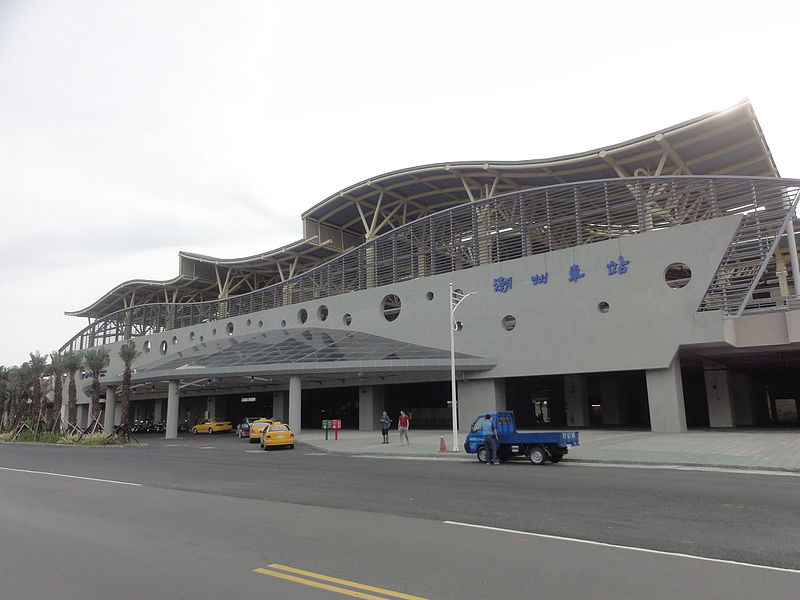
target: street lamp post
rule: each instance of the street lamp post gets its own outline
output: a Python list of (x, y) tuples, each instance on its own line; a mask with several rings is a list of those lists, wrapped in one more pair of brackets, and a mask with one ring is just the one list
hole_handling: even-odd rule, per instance
[(464, 293), (460, 291), (454, 292), (452, 281), (449, 285), (449, 311), (450, 333), (451, 392), (452, 424), (452, 452), (459, 452), (458, 437), (458, 420), (455, 363), (455, 340), (454, 335), (455, 331), (459, 329), (458, 324), (455, 318), (455, 312), (462, 301), (472, 294), (472, 292)]

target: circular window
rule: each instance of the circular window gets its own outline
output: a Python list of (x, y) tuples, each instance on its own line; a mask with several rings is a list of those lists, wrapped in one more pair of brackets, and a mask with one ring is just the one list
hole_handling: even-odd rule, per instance
[(143, 345), (143, 349), (145, 353), (146, 353), (150, 352), (151, 348), (151, 344), (150, 340), (146, 340)]
[(300, 309), (298, 312), (298, 321), (302, 324), (306, 323), (306, 322), (308, 318), (308, 313), (306, 309)]
[(599, 311), (600, 312), (604, 314), (608, 312), (609, 308), (609, 304), (604, 301), (599, 303), (597, 307)]
[(282, 320), (281, 323), (281, 327), (286, 327), (286, 320)]
[(249, 327), (253, 324), (252, 323), (251, 319), (247, 319), (246, 323), (247, 327)]
[(199, 338), (199, 341), (202, 342), (204, 341), (204, 337), (202, 334)]
[(326, 305), (322, 305), (318, 308), (317, 315), (319, 319), (319, 320), (324, 322), (328, 317), (329, 311), (328, 312), (328, 307)]
[(263, 320), (259, 320), (258, 322), (258, 326), (259, 328), (263, 328)]
[(664, 276), (666, 284), (671, 288), (677, 289), (686, 286), (690, 281), (692, 273), (690, 268), (685, 263), (672, 263), (666, 268)]
[(350, 313), (346, 313), (343, 317), (343, 323), (347, 326), (351, 325), (352, 321), (352, 317)]
[(428, 301), (432, 301), (434, 298), (434, 293), (430, 291), (426, 293), (426, 298)]
[(190, 341), (194, 341), (195, 339), (195, 332), (191, 331), (189, 335)]
[(162, 340), (160, 344), (160, 352), (163, 356), (167, 353), (168, 345), (166, 340)]
[(175, 345), (177, 344), (178, 340), (177, 336), (173, 336), (172, 339), (172, 344)]
[(232, 322), (228, 322), (226, 326), (226, 330), (228, 335), (232, 335), (234, 331), (234, 326)]
[(213, 328), (212, 331), (212, 335), (215, 336), (216, 336), (217, 332), (216, 328)]
[(401, 310), (401, 302), (399, 297), (393, 293), (384, 297), (381, 304), (381, 311), (386, 321), (391, 322), (397, 319)]
[(502, 326), (506, 331), (510, 331), (514, 329), (516, 325), (516, 318), (511, 315), (506, 315), (501, 322)]

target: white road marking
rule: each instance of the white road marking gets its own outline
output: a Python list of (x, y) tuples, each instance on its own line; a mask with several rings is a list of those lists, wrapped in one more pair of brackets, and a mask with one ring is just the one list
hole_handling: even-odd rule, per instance
[(617, 463), (587, 462), (581, 462), (577, 459), (561, 464), (564, 466), (593, 466), (611, 468), (648, 469), (676, 470), (685, 471), (716, 472), (742, 474), (767, 475), (771, 475), (795, 477), (800, 477), (800, 472), (743, 468), (736, 468), (705, 466), (685, 465), (676, 464), (672, 465), (633, 464)]
[[(642, 463), (617, 463), (585, 462), (575, 459), (559, 464), (557, 468), (584, 467), (618, 468), (631, 469), (652, 469), (727, 473), (749, 475), (766, 475), (796, 477), (800, 477), (800, 472), (792, 471), (769, 470), (745, 468), (734, 468), (688, 465), (661, 465)], [(358, 458), (365, 458), (399, 460), (408, 460), (462, 462), (470, 461), (477, 462), (473, 455), (459, 455), (453, 456), (444, 454), (440, 456), (392, 455), (362, 455), (354, 454), (350, 456)], [(526, 464), (527, 461), (518, 460), (508, 464)]]
[(738, 566), (800, 574), (800, 570), (755, 564), (722, 559), (718, 559), (694, 555), (629, 546), (606, 543), (589, 540), (544, 534), (487, 526), (451, 521), (444, 521), (445, 524), (474, 528), (505, 533), (509, 533), (554, 540), (573, 542), (590, 545), (634, 551), (638, 552), (669, 556)]
[(90, 481), (123, 485), (141, 487), (143, 484), (135, 483), (86, 477), (48, 472), (4, 467), (0, 467), (1, 470), (24, 473), (37, 474), (53, 476), (67, 478)]

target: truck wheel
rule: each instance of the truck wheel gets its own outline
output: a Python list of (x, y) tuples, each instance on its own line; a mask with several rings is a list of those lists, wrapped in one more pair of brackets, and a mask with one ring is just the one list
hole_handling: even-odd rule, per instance
[(535, 465), (541, 465), (545, 462), (546, 458), (546, 454), (543, 448), (535, 446), (530, 449), (528, 457), (531, 463)]
[(487, 452), (486, 447), (482, 445), (477, 450), (477, 458), (479, 462), (484, 463), (486, 462)]

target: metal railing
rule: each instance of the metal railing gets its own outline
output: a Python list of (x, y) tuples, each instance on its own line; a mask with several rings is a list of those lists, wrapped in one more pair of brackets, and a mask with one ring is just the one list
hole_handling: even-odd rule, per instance
[(79, 350), (131, 338), (395, 283), (416, 278), (446, 273), (561, 249), (734, 214), (745, 215), (699, 310), (723, 310), (727, 316), (741, 311), (762, 268), (797, 202), (800, 180), (719, 176), (709, 177), (679, 176), (609, 179), (530, 189), (453, 207), (400, 227), (291, 279), (242, 295), (220, 300), (182, 304), (161, 303), (141, 305), (119, 310), (93, 322), (68, 341), (60, 350)]

